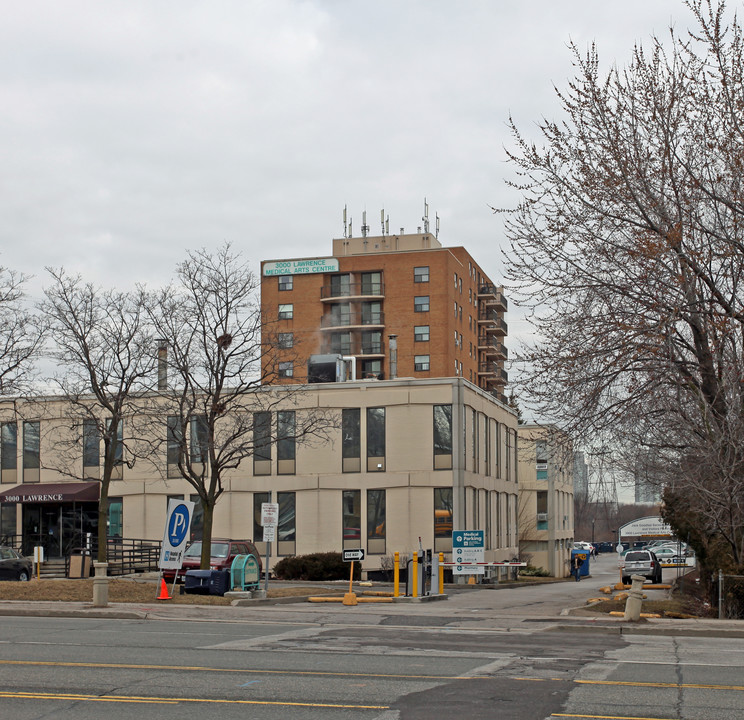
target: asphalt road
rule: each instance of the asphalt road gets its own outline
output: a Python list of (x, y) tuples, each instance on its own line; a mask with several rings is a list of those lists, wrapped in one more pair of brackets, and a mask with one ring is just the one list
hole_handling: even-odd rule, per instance
[(341, 606), (291, 605), (203, 609), (163, 604), (141, 608), (147, 615), (132, 619), (86, 616), (86, 611), (74, 611), (75, 617), (37, 617), (5, 614), (0, 623), (0, 718), (69, 720), (151, 718), (189, 720), (199, 718), (284, 719), (367, 718), (371, 720), (439, 720), (458, 719), (540, 720), (564, 718), (618, 720), (723, 720), (743, 717), (744, 701), (741, 668), (744, 664), (744, 631), (736, 626), (737, 637), (724, 636), (731, 623), (693, 627), (666, 622), (631, 628), (605, 619), (562, 617), (561, 609), (580, 606), (600, 587), (616, 580), (616, 557), (605, 557), (593, 565), (591, 579), (537, 587), (498, 590), (472, 589), (452, 593), (448, 601), (414, 604)]
[(0, 717), (21, 720), (44, 718), (67, 720), (154, 718), (164, 719), (231, 718), (271, 719), (366, 718), (373, 720), (490, 719), (509, 720), (579, 718), (719, 720), (741, 718), (744, 701), (740, 667), (744, 666), (744, 639), (621, 635), (606, 628), (564, 625), (551, 630), (527, 619), (516, 629), (472, 629), (434, 625), (380, 624), (373, 626), (339, 622), (213, 622), (60, 618), (5, 617), (0, 630)]

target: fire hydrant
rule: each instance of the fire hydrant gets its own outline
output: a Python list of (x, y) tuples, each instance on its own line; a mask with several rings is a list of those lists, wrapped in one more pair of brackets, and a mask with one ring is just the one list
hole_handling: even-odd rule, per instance
[(632, 585), (626, 603), (624, 615), (624, 620), (634, 622), (638, 621), (640, 617), (643, 596), (642, 589), (645, 577), (637, 575), (631, 575)]

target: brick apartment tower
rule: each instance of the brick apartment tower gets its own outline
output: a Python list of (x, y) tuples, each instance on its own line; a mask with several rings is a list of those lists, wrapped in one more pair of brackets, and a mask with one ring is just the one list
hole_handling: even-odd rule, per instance
[[(265, 363), (276, 363), (275, 368), (263, 367), (265, 373), (276, 372), (275, 382), (303, 383), (308, 381), (308, 362), (311, 356), (336, 354), (355, 358), (357, 379), (402, 377), (425, 378), (461, 376), (503, 400), (507, 374), (504, 370), (507, 302), (500, 287), (495, 285), (463, 247), (444, 247), (432, 233), (334, 238), (332, 256), (262, 261), (261, 304), (268, 329), (266, 340), (278, 346), (278, 353), (267, 353)], [(397, 362), (391, 364), (391, 335), (397, 345)]]

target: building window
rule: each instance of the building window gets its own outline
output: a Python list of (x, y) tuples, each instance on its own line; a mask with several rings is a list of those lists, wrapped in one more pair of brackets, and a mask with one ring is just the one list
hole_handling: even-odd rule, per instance
[(347, 490), (342, 492), (342, 505), (343, 549), (356, 548), (361, 547), (361, 490)]
[(277, 416), (277, 474), (295, 474), (296, 437), (296, 428), (295, 411), (278, 411)]
[(381, 360), (364, 360), (360, 362), (361, 377), (367, 379), (382, 379), (382, 365)]
[(281, 378), (289, 378), (293, 377), (293, 361), (284, 361), (279, 363), (278, 376)]
[(379, 272), (366, 272), (361, 274), (361, 295), (382, 295), (382, 274)]
[(451, 487), (445, 488), (434, 488), (434, 550), (438, 552), (450, 552), (452, 548), (453, 514), (453, 492)]
[(281, 319), (293, 319), (293, 304), (280, 304), (278, 310), (278, 317), (281, 321)]
[(278, 333), (278, 347), (281, 349), (288, 349), (293, 347), (293, 332), (287, 332), (285, 333)]
[(189, 500), (194, 503), (194, 506), (190, 530), (190, 537), (191, 541), (203, 540), (204, 516), (204, 511), (202, 501), (199, 495), (194, 493), (190, 495)]
[(335, 275), (330, 277), (331, 293), (331, 297), (349, 297), (351, 284), (349, 274), (345, 274), (343, 275)]
[(15, 473), (18, 464), (18, 425), (15, 423), (3, 423), (0, 429), (0, 463), (3, 473), (3, 482), (16, 482)]
[(279, 275), (278, 278), (278, 287), (279, 291), (289, 291), (293, 289), (293, 275)]
[(331, 336), (331, 352), (338, 354), (349, 355), (351, 352), (351, 335), (348, 331), (344, 333), (333, 333)]
[(454, 315), (455, 319), (457, 318), (458, 314), (458, 307), (457, 302), (454, 302)]
[(433, 439), (434, 461), (434, 469), (452, 469), (452, 404), (445, 405), (433, 405)]
[(167, 416), (167, 477), (180, 477), (180, 472), (178, 465), (182, 449), (182, 431), (180, 423), (180, 418), (177, 416)]
[(253, 413), (253, 469), (254, 475), (269, 475), (271, 472), (271, 413), (266, 411), (262, 411)]
[[(262, 504), (270, 502), (270, 492), (257, 492), (253, 494), (253, 532), (252, 536), (254, 544), (259, 542), (263, 544), (263, 526), (261, 525), (262, 509)], [(265, 544), (262, 548), (257, 546), (257, 551), (265, 553), (266, 549)]]
[(382, 304), (378, 301), (370, 301), (368, 302), (363, 302), (361, 306), (361, 319), (362, 325), (379, 325), (383, 323)]
[(425, 342), (429, 341), (430, 333), (430, 329), (428, 325), (424, 326), (414, 326), (414, 342)]
[(92, 419), (85, 419), (83, 422), (83, 468), (98, 468), (100, 465), (100, 438), (98, 424), (96, 420)]
[(123, 497), (111, 497), (109, 500), (108, 525), (107, 532), (108, 537), (123, 537)]
[(383, 489), (372, 489), (367, 491), (367, 549), (370, 554), (384, 554), (386, 551), (385, 543), (386, 537), (386, 491)]
[(429, 283), (429, 266), (422, 266), (420, 267), (414, 267), (414, 283)]
[(291, 555), (295, 554), (296, 537), (296, 497), (295, 492), (277, 492), (277, 499), (279, 510), (277, 529), (277, 549), (279, 555)]
[(190, 440), (189, 444), (190, 460), (191, 464), (207, 464), (209, 456), (209, 444), (208, 440), (209, 434), (206, 415), (198, 415), (190, 418)]
[(362, 354), (382, 354), (382, 333), (379, 331), (366, 331), (362, 333), (361, 340), (361, 350)]
[(429, 371), (430, 367), (430, 355), (415, 355), (414, 358), (414, 371)]
[(23, 482), (39, 482), (40, 466), (40, 423), (37, 421), (27, 421), (23, 423)]
[(385, 453), (386, 449), (385, 436), (385, 408), (367, 408), (366, 416), (367, 426), (367, 472), (385, 472)]
[(346, 408), (342, 410), (342, 468), (343, 472), (360, 472), (361, 468), (361, 457), (360, 442), (361, 438), (360, 419), (360, 408)]
[(536, 493), (536, 514), (537, 512), (536, 527), (537, 530), (549, 530), (548, 507), (548, 491), (538, 490)]
[(429, 312), (429, 296), (415, 296), (414, 299), (414, 312)]

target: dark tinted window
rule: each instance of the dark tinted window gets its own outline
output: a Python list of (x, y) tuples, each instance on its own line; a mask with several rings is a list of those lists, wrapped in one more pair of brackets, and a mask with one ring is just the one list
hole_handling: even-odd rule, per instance
[(628, 552), (625, 557), (626, 561), (650, 561), (650, 556), (648, 552), (643, 552), (637, 551), (635, 552)]

